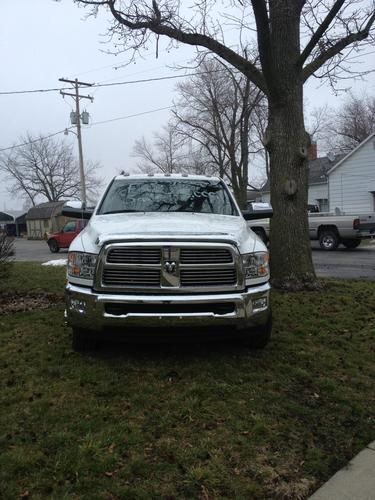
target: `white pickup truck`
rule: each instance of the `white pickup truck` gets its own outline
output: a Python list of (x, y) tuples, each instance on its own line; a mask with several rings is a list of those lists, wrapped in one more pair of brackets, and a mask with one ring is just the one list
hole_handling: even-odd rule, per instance
[(122, 337), (135, 327), (187, 327), (191, 328), (212, 327), (228, 327), (234, 338), (239, 332), (251, 347), (261, 348), (267, 344), (271, 334), (272, 323), (269, 296), (270, 286), (267, 248), (248, 227), (245, 218), (264, 217), (267, 213), (243, 214), (224, 182), (216, 177), (177, 175), (144, 175), (130, 176), (120, 175), (113, 179), (92, 214), (78, 209), (64, 208), (64, 215), (90, 218), (88, 225), (72, 242), (68, 254), (66, 297), (66, 318), (73, 331), (73, 349), (80, 350), (91, 348), (98, 335), (103, 335), (108, 329)]
[[(346, 248), (351, 249), (358, 247), (363, 239), (367, 239), (375, 237), (375, 213), (353, 215), (343, 214), (323, 213), (325, 212), (317, 213), (308, 213), (309, 221), (309, 232), (311, 240), (318, 240), (321, 248), (328, 251), (334, 250), (342, 243)], [(248, 223), (252, 230), (267, 244), (270, 232), (270, 226), (268, 218), (261, 220), (253, 220)], [(258, 208), (255, 205), (254, 212)]]

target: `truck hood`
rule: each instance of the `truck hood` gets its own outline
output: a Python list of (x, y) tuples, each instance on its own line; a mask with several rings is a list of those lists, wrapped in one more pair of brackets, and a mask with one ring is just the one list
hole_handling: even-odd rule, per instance
[(91, 218), (88, 225), (72, 243), (70, 250), (75, 251), (83, 251), (97, 254), (106, 242), (138, 241), (209, 241), (219, 241), (234, 244), (241, 253), (247, 253), (266, 250), (264, 245), (249, 228), (245, 220), (241, 217), (211, 214), (191, 213), (167, 213), (154, 212), (150, 213), (130, 213), (95, 215)]

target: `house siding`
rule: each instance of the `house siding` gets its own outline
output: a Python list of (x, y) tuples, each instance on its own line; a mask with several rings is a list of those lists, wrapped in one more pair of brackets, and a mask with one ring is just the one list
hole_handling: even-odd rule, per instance
[[(316, 184), (318, 185), (313, 185), (309, 187), (308, 196), (308, 203), (316, 205), (319, 202), (316, 200), (324, 199), (328, 199), (328, 184)], [(266, 203), (270, 203), (270, 193), (263, 193), (262, 196), (262, 201)]]
[(318, 200), (324, 199), (328, 199), (328, 185), (327, 183), (325, 184), (319, 184), (310, 186), (308, 192), (308, 204), (312, 204), (314, 205), (318, 204)]
[(343, 212), (350, 213), (354, 212), (359, 213), (374, 212), (374, 194), (370, 192), (375, 190), (375, 137), (372, 137), (368, 142), (363, 145), (349, 157), (342, 162), (337, 168), (330, 173), (329, 178), (329, 205), (330, 211), (334, 211), (338, 209)]

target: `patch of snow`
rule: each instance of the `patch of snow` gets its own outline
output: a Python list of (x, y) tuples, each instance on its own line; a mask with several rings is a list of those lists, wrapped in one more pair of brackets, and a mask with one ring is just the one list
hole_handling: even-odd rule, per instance
[(66, 266), (67, 264), (67, 259), (58, 259), (49, 261), (46, 262), (41, 264), (43, 266)]
[(69, 207), (77, 209), (82, 209), (82, 203), (81, 201), (71, 200), (72, 201), (67, 201), (64, 206), (67, 207)]

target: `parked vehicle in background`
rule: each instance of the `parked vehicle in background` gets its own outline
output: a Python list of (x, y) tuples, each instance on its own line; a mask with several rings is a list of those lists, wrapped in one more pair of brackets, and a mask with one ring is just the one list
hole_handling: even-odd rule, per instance
[(371, 238), (375, 236), (375, 213), (358, 215), (339, 215), (321, 212), (309, 215), (309, 227), (310, 239), (319, 241), (320, 247), (324, 250), (330, 251), (334, 250), (342, 243), (347, 249), (353, 249), (359, 246), (362, 240)]
[[(242, 213), (225, 183), (217, 177), (154, 174), (156, 175), (118, 176), (111, 182), (94, 212), (86, 228), (73, 242), (69, 249), (66, 294), (66, 318), (73, 331), (73, 349), (78, 350), (88, 349), (97, 336), (107, 329), (117, 332), (120, 337), (136, 327), (168, 327), (179, 328), (230, 327), (231, 336), (243, 336), (251, 347), (264, 347), (270, 338), (272, 324), (269, 297), (270, 286), (267, 248), (248, 227), (245, 218), (267, 215), (265, 211), (254, 214)], [(62, 214), (72, 216), (74, 209), (65, 209)]]
[[(325, 212), (319, 213), (315, 205), (309, 205), (308, 210), (309, 228), (310, 240), (319, 240), (319, 245), (323, 250), (330, 251), (335, 250), (341, 244), (350, 250), (358, 247), (363, 239), (369, 239), (375, 237), (375, 213), (348, 215), (350, 214), (337, 214)], [(254, 220), (248, 223), (251, 229), (267, 244), (270, 232), (270, 226), (268, 218), (261, 220)]]
[(68, 248), (74, 239), (82, 230), (87, 224), (87, 220), (83, 219), (72, 221), (67, 222), (59, 232), (48, 233), (47, 243), (51, 252), (56, 254), (62, 248)]

